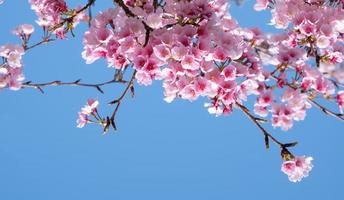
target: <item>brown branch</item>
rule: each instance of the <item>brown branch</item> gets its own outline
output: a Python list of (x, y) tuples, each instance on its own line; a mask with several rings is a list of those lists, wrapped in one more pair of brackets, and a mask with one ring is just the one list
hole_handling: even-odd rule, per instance
[(243, 105), (239, 104), (241, 103), (236, 103), (237, 107), (240, 108), (240, 109), (253, 123), (261, 130), (265, 137), (265, 142), (266, 148), (269, 148), (269, 139), (270, 139), (279, 146), (283, 149), (284, 148), (286, 148), (286, 144), (284, 144), (279, 141), (268, 132), (261, 124), (259, 118), (255, 117), (254, 115), (249, 112), (248, 108), (247, 108)]
[(71, 82), (63, 82), (56, 80), (58, 81), (53, 81), (45, 83), (33, 83), (30, 81), (26, 82), (22, 84), (22, 88), (33, 88), (38, 90), (43, 93), (44, 93), (43, 87), (54, 86), (74, 86), (87, 87), (91, 87), (97, 89), (99, 92), (104, 93), (104, 91), (100, 88), (103, 86), (115, 83), (127, 83), (125, 82), (127, 81), (114, 79), (112, 80), (96, 84), (94, 84), (80, 83), (81, 79), (78, 79), (78, 80)]
[(121, 96), (114, 100), (108, 103), (111, 105), (116, 104), (115, 108), (111, 116), (112, 117), (107, 117), (107, 122), (105, 126), (104, 127), (104, 132), (107, 132), (110, 125), (112, 126), (114, 130), (118, 130), (117, 129), (115, 122), (115, 118), (120, 106), (122, 102), (122, 101), (126, 95), (129, 91), (130, 90), (133, 94), (133, 81), (135, 80), (135, 76), (137, 72), (136, 70), (135, 70), (132, 75), (130, 79), (127, 83), (127, 85), (123, 92), (122, 92)]
[(327, 108), (323, 106), (314, 100), (309, 98), (309, 102), (310, 102), (324, 113), (327, 115), (332, 116), (342, 121), (344, 121), (344, 115), (339, 113), (334, 112)]
[(45, 38), (43, 38), (43, 39), (35, 44), (32, 45), (28, 47), (25, 47), (24, 50), (27, 51), (38, 46), (49, 43), (50, 42), (55, 41), (55, 39)]

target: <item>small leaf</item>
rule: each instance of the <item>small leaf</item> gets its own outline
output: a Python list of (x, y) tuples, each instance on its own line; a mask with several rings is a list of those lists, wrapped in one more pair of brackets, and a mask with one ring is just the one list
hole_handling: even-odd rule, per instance
[(101, 86), (96, 86), (96, 88), (99, 92), (103, 94), (105, 92), (99, 87)]
[(265, 135), (265, 143), (266, 149), (269, 149), (269, 139), (268, 135)]
[(285, 148), (289, 147), (293, 147), (297, 145), (298, 143), (299, 142), (294, 142), (292, 143), (288, 143), (283, 145), (283, 147), (287, 147)]
[(108, 103), (110, 105), (112, 105), (118, 103), (120, 101), (117, 99), (115, 100), (114, 100)]
[(39, 86), (37, 86), (37, 89), (43, 94), (44, 94), (44, 90)]
[(131, 97), (134, 98), (135, 96), (135, 90), (133, 85), (130, 86)]

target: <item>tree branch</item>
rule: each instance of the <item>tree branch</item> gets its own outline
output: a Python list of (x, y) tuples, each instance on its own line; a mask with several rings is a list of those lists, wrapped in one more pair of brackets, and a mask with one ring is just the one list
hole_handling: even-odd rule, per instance
[(342, 121), (344, 121), (344, 115), (339, 113), (334, 112), (327, 108), (323, 106), (314, 100), (309, 98), (309, 102), (311, 102), (311, 104), (315, 106), (319, 109), (324, 113), (327, 115), (332, 116)]
[(30, 81), (26, 82), (22, 84), (22, 88), (32, 88), (37, 89), (41, 92), (44, 93), (43, 87), (54, 86), (72, 86), (89, 87), (97, 89), (99, 92), (104, 93), (104, 91), (100, 88), (103, 86), (115, 83), (125, 83), (128, 81), (121, 80), (117, 80), (115, 79), (108, 81), (96, 84), (80, 83), (81, 79), (78, 79), (78, 80), (71, 82), (64, 82), (58, 81), (58, 80), (45, 83), (33, 83)]
[(254, 116), (254, 115), (249, 112), (248, 108), (247, 108), (243, 105), (237, 102), (236, 104), (237, 106), (250, 120), (261, 130), (265, 137), (265, 142), (266, 148), (269, 148), (269, 139), (270, 139), (275, 143), (282, 148), (286, 148), (286, 145), (282, 143), (279, 141), (269, 133), (268, 132), (261, 124), (259, 120), (260, 119)]
[(108, 103), (111, 105), (116, 104), (115, 108), (111, 116), (109, 117), (107, 117), (107, 122), (105, 126), (104, 127), (104, 132), (107, 132), (110, 125), (112, 126), (114, 130), (118, 130), (117, 129), (115, 122), (115, 118), (120, 106), (122, 102), (122, 101), (126, 95), (129, 91), (129, 89), (132, 93), (132, 97), (134, 92), (133, 87), (133, 81), (135, 80), (135, 76), (137, 72), (136, 70), (135, 70), (132, 75), (130, 79), (127, 83), (127, 85), (123, 92), (122, 92), (121, 96), (114, 100)]
[(45, 38), (42, 39), (42, 40), (28, 47), (25, 47), (24, 50), (27, 51), (43, 44), (46, 44), (50, 42), (55, 41), (55, 39)]

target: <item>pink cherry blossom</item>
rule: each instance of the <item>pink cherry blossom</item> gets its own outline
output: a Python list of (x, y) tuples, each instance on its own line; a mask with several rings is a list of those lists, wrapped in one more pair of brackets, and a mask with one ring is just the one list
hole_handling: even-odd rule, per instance
[(5, 61), (4, 63), (0, 65), (0, 89), (6, 87), (8, 87), (13, 90), (18, 90), (21, 88), (23, 80), (25, 79), (22, 70), (23, 65), (22, 64), (22, 57), (24, 54), (24, 49), (21, 47), (17, 45), (2, 45), (4, 46), (0, 46), (0, 57)]
[(86, 104), (81, 110), (78, 114), (77, 125), (78, 128), (83, 128), (86, 124), (91, 122), (92, 121), (88, 118), (92, 115), (95, 115), (97, 112), (97, 108), (99, 104), (99, 101), (94, 99), (90, 99), (88, 100), (87, 100)]
[(87, 115), (90, 115), (95, 112), (96, 109), (99, 104), (99, 102), (98, 101), (93, 99), (89, 99), (87, 102), (87, 105), (86, 103), (85, 107), (82, 108), (81, 112)]
[(268, 6), (269, 4), (269, 0), (257, 0), (255, 6), (254, 4), (254, 9), (257, 11), (265, 10)]
[(312, 157), (306, 157), (304, 156), (298, 157), (297, 156), (291, 160), (285, 161), (283, 163), (281, 168), (282, 172), (283, 172), (288, 175), (289, 180), (293, 182), (298, 182), (302, 180), (304, 178), (308, 176), (313, 167), (312, 163), (311, 163), (313, 159)]
[(85, 114), (81, 112), (78, 113), (77, 126), (78, 128), (82, 128), (89, 122), (88, 120), (88, 116)]
[(20, 36), (26, 35), (24, 36), (30, 36), (34, 31), (34, 27), (32, 25), (28, 24), (23, 24), (19, 26), (13, 30), (13, 34)]
[(344, 91), (339, 91), (336, 97), (336, 100), (338, 105), (340, 109), (340, 112), (343, 113), (344, 107)]
[(30, 5), (31, 3), (31, 8), (35, 11), (39, 18), (37, 22), (40, 26), (50, 27), (60, 22), (61, 19), (60, 16), (62, 13), (68, 11), (68, 8), (64, 0), (29, 0)]
[(147, 16), (147, 20), (146, 21), (148, 25), (154, 29), (158, 29), (158, 28), (162, 27), (163, 23), (162, 18), (162, 14), (156, 13), (152, 13)]

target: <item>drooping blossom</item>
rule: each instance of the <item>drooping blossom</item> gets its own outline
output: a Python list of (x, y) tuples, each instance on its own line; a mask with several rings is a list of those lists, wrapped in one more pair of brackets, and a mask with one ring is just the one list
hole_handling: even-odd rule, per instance
[(6, 45), (0, 46), (0, 56), (4, 61), (0, 66), (0, 89), (3, 88), (7, 87), (13, 90), (18, 90), (21, 88), (23, 80), (25, 79), (23, 74), (22, 71), (22, 57), (24, 54), (24, 49), (18, 45), (8, 45), (10, 44)]
[(308, 176), (313, 167), (313, 164), (311, 163), (313, 159), (312, 157), (301, 156), (301, 157), (296, 156), (292, 159), (287, 161), (284, 161), (281, 168), (282, 172), (283, 172), (288, 175), (289, 180), (292, 182), (298, 182), (302, 180), (304, 178)]
[(32, 25), (28, 24), (24, 24), (20, 25), (13, 30), (12, 33), (19, 36), (30, 36), (34, 31), (34, 27)]
[(96, 114), (98, 105), (99, 105), (99, 101), (94, 99), (88, 99), (86, 105), (80, 110), (82, 111), (78, 112), (77, 127), (79, 128), (83, 128), (87, 123), (91, 122), (89, 118), (92, 115)]

